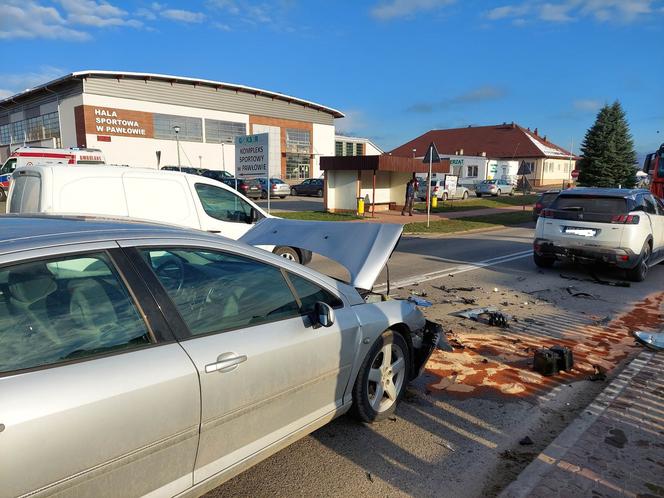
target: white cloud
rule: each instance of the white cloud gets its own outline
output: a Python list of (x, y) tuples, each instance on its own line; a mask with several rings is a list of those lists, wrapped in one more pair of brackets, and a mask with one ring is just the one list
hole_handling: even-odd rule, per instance
[[(279, 9), (279, 5), (270, 6), (268, 3), (244, 2), (239, 2), (236, 0), (211, 0), (207, 3), (212, 7), (222, 11), (229, 15), (236, 16), (241, 16), (242, 21), (251, 24), (267, 24), (273, 22), (272, 10)], [(282, 8), (287, 8), (287, 5), (281, 5)]]
[(190, 11), (179, 9), (167, 9), (160, 12), (161, 16), (168, 19), (188, 23), (200, 23), (205, 19), (205, 15), (203, 13)]
[(521, 19), (527, 15), (538, 20), (560, 23), (570, 22), (585, 18), (591, 18), (600, 22), (630, 23), (654, 11), (653, 6), (660, 0), (562, 0), (552, 1), (534, 0), (526, 3), (506, 5), (491, 9), (484, 13), (485, 17), (491, 20), (510, 19)]
[(374, 18), (385, 21), (397, 18), (411, 17), (421, 11), (430, 11), (444, 7), (453, 4), (457, 0), (384, 0), (371, 9), (371, 14)]
[(354, 136), (358, 135), (360, 130), (366, 128), (366, 120), (363, 112), (359, 110), (349, 110), (344, 112), (345, 116), (346, 117), (335, 120), (336, 133), (341, 135)]
[(34, 87), (56, 79), (65, 75), (69, 71), (53, 66), (43, 66), (36, 70), (25, 73), (12, 73), (8, 72), (3, 75), (2, 79), (2, 83), (6, 88), (0, 90), (0, 98), (2, 98), (13, 95)]
[(63, 39), (76, 41), (87, 40), (89, 36), (86, 32), (68, 27), (67, 22), (56, 8), (43, 6), (33, 1), (21, 1), (11, 0), (2, 7), (3, 12), (0, 16), (0, 39), (32, 38)]
[(122, 9), (104, 1), (86, 0), (59, 0), (59, 1), (67, 15), (67, 21), (72, 24), (91, 26), (99, 28), (113, 26), (127, 26), (137, 28), (142, 26), (142, 22), (128, 17), (128, 13)]

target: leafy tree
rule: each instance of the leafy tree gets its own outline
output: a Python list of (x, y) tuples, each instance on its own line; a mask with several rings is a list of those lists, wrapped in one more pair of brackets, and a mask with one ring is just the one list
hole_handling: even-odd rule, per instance
[(601, 187), (621, 187), (632, 188), (636, 183), (635, 170), (633, 166), (636, 161), (636, 153), (625, 114), (619, 102), (615, 101), (612, 105), (606, 105), (598, 112), (596, 120), (592, 127), (587, 131), (580, 149), (583, 156), (578, 163), (579, 175), (579, 185)]

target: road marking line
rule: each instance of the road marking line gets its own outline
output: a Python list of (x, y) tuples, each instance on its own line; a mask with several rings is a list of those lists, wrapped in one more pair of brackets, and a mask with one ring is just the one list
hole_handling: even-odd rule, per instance
[[(481, 261), (447, 268), (439, 271), (422, 274), (391, 282), (390, 285), (391, 289), (429, 281), (445, 277), (496, 265), (523, 258), (532, 255), (532, 250), (527, 250)], [(387, 289), (387, 284), (383, 283), (374, 287), (374, 292), (380, 292)]]

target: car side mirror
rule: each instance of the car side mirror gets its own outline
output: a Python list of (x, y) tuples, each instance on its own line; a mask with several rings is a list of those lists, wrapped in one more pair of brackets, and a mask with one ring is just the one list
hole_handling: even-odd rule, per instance
[(252, 207), (248, 216), (247, 217), (247, 223), (250, 224), (254, 224), (260, 219), (258, 211), (254, 208)]
[(320, 326), (325, 327), (329, 327), (333, 325), (335, 320), (334, 311), (332, 307), (326, 303), (319, 301), (314, 304), (314, 319), (316, 323)]

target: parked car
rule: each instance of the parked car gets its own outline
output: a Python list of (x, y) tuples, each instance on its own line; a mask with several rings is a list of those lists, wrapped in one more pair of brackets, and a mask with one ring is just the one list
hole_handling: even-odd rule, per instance
[(200, 175), (220, 181), (223, 179), (234, 179), (234, 175), (224, 170), (209, 170), (209, 169), (202, 172)]
[(198, 175), (202, 175), (209, 170), (203, 168), (185, 167), (171, 166), (164, 166), (159, 169), (167, 171), (179, 171), (190, 174)]
[(212, 170), (207, 170), (202, 176), (219, 181), (232, 188), (237, 190), (247, 197), (253, 199), (260, 199), (262, 191), (258, 180), (246, 179), (236, 179), (226, 171)]
[[(352, 409), (359, 419), (368, 423), (391, 417), (410, 380), (418, 377), (438, 340), (441, 327), (427, 321), (411, 301), (368, 299), (354, 287), (245, 244), (198, 231), (148, 224), (40, 216), (3, 216), (0, 243), (0, 388), (3, 456), (0, 474), (3, 496), (62, 495), (174, 496), (202, 494)], [(367, 225), (337, 226), (324, 232), (337, 241), (350, 229), (359, 242), (350, 253), (386, 262), (402, 230), (376, 224), (371, 237), (366, 236)], [(372, 262), (354, 277), (370, 283), (381, 272)], [(311, 233), (308, 227), (297, 232), (305, 238)], [(344, 252), (337, 247), (334, 252), (344, 262)]]
[(561, 190), (559, 189), (555, 189), (553, 190), (549, 190), (540, 194), (533, 206), (533, 218), (536, 222), (540, 214), (543, 209), (548, 207), (557, 197)]
[(548, 208), (543, 209), (537, 222), (534, 244), (534, 262), (541, 267), (551, 267), (557, 259), (562, 259), (585, 263), (601, 262), (625, 270), (628, 278), (633, 281), (641, 281), (646, 278), (649, 267), (664, 260), (664, 204), (647, 190), (637, 189), (574, 188), (562, 191)]
[[(444, 180), (435, 180), (431, 180), (431, 194), (444, 201), (454, 198), (458, 198), (464, 200), (468, 198), (469, 194), (469, 190), (464, 187), (458, 186), (452, 195), (445, 187)], [(418, 182), (419, 186), (417, 195), (420, 200), (425, 201), (427, 196), (427, 187), (426, 180)]]
[[(65, 168), (54, 166), (30, 166), (17, 169), (14, 174), (6, 209), (7, 213), (56, 213), (128, 217), (195, 228), (237, 239), (251, 229), (257, 221), (270, 216), (253, 202), (226, 185), (210, 178), (177, 172), (113, 166), (78, 166), (74, 168)], [(310, 251), (288, 245), (264, 248), (284, 257), (306, 265), (311, 259)], [(19, 182), (14, 189), (14, 181)]]
[(323, 197), (325, 187), (324, 186), (324, 179), (306, 179), (299, 184), (291, 186), (291, 195), (297, 196), (298, 195), (312, 196)]
[(477, 197), (481, 197), (483, 195), (499, 196), (502, 194), (514, 195), (515, 185), (510, 180), (500, 179), (495, 179), (493, 180), (484, 180), (476, 185), (475, 193)]
[[(271, 190), (270, 197), (278, 197), (282, 199), (286, 198), (290, 193), (290, 187), (287, 183), (280, 179), (276, 178), (271, 178), (270, 181), (271, 186)], [(267, 198), (267, 180), (263, 178), (258, 180), (261, 185), (262, 193), (261, 198)]]

